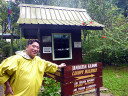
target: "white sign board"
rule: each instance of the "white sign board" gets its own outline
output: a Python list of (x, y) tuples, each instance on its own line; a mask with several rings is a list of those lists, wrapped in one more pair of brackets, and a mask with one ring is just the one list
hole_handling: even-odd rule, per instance
[(51, 53), (52, 51), (51, 52), (51, 47), (43, 47), (43, 53)]
[(74, 42), (74, 48), (81, 48), (81, 42)]

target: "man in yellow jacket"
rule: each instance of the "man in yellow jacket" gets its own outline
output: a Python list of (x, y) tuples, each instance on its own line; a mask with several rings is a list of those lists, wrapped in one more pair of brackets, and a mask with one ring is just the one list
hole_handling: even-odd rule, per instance
[(25, 51), (20, 51), (16, 53), (16, 55), (10, 57), (4, 60), (0, 65), (0, 84), (4, 84), (5, 86), (5, 96), (13, 96), (11, 95), (18, 96), (37, 96), (41, 86), (43, 78), (44, 72), (55, 73), (58, 69), (63, 67), (67, 65), (63, 63), (59, 65), (52, 63), (48, 61), (46, 61), (37, 56), (37, 55), (39, 52), (39, 41), (35, 40), (29, 40)]

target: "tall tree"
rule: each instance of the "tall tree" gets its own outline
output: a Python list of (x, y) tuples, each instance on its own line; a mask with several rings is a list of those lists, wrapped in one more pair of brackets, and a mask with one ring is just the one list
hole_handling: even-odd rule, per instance
[(117, 5), (118, 7), (122, 9), (125, 17), (127, 17), (128, 15), (128, 0), (118, 0)]
[(25, 1), (21, 0), (17, 0), (18, 2), (28, 4), (30, 4), (43, 5), (41, 4), (46, 5), (51, 5), (58, 6), (67, 7), (71, 7), (76, 8), (81, 7), (80, 4), (81, 3), (80, 0), (23, 0)]
[[(6, 33), (8, 30), (8, 4), (5, 0), (1, 0), (0, 3), (0, 26), (1, 24), (3, 31), (2, 29), (3, 33)], [(16, 23), (19, 17), (19, 9), (18, 4), (20, 3), (15, 2), (17, 3), (11, 2), (11, 28), (13, 32), (14, 30), (14, 28), (19, 26), (18, 25), (17, 23)]]
[(2, 27), (2, 31), (5, 33), (7, 29), (8, 19), (8, 8), (7, 3), (3, 0), (1, 0), (0, 3), (0, 24)]

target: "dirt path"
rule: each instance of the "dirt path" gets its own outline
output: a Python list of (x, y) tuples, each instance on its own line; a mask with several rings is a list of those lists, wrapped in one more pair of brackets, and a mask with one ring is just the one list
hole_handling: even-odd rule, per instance
[(0, 86), (0, 96), (3, 96), (3, 86)]
[[(92, 90), (82, 93), (75, 95), (72, 96), (96, 96), (95, 92), (95, 88), (94, 90)], [(104, 87), (101, 87), (100, 89), (101, 93), (100, 91), (100, 96), (115, 96), (113, 94), (109, 93), (107, 93), (108, 89)], [(105, 93), (103, 92), (101, 91), (105, 91)]]
[[(100, 96), (114, 96), (112, 94), (108, 93), (100, 93)], [(78, 96), (96, 96), (93, 92), (92, 94), (88, 94), (80, 95)]]
[[(95, 94), (95, 90), (91, 90), (80, 94), (74, 95), (72, 96), (97, 96)], [(101, 92), (100, 95), (101, 96), (115, 96), (110, 93), (105, 93)], [(0, 96), (3, 96), (3, 86), (0, 86)], [(103, 91), (108, 91), (108, 89), (104, 87), (101, 87), (100, 90)]]

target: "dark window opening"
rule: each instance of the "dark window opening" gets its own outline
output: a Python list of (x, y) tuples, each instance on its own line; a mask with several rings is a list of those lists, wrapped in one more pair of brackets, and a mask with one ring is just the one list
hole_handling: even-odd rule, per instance
[(54, 53), (54, 59), (61, 58), (71, 58), (71, 51), (70, 38), (71, 38), (69, 34), (55, 34), (53, 35), (54, 45), (54, 51), (53, 49)]

